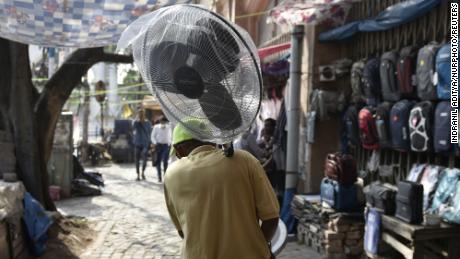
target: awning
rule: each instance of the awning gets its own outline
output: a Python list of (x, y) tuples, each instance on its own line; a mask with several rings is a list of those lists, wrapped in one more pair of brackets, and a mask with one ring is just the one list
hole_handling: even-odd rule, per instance
[(396, 27), (409, 22), (427, 13), (441, 3), (441, 0), (409, 0), (388, 7), (374, 18), (360, 21), (356, 21), (320, 34), (318, 39), (321, 41), (331, 41), (344, 40), (348, 39), (358, 32), (372, 32), (386, 30)]
[(360, 0), (286, 0), (271, 10), (268, 17), (269, 22), (274, 22), (280, 25), (287, 25), (310, 24), (314, 25), (318, 24), (322, 24), (330, 26), (335, 26), (343, 24), (345, 20), (352, 3)]
[(1, 0), (0, 4), (0, 37), (27, 44), (55, 47), (70, 47), (81, 48), (105, 46), (117, 43), (120, 36), (129, 23), (150, 10), (179, 3), (188, 3), (192, 0), (141, 0), (135, 1), (113, 0)]
[(278, 53), (282, 51), (290, 49), (291, 45), (290, 41), (289, 43), (280, 44), (264, 48), (258, 50), (259, 55), (260, 59), (263, 59), (268, 56), (273, 54)]
[(145, 95), (142, 101), (142, 107), (146, 109), (155, 110), (161, 111), (161, 107), (160, 105), (154, 97), (150, 95)]

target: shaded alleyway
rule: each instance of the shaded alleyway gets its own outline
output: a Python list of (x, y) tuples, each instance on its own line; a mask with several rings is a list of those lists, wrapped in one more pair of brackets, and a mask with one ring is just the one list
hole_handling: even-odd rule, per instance
[[(146, 176), (148, 180), (139, 182), (135, 181), (135, 171), (133, 165), (113, 165), (93, 169), (103, 174), (106, 185), (102, 196), (83, 198), (75, 198), (58, 202), (57, 205), (62, 214), (81, 216), (97, 222), (96, 227), (100, 234), (82, 256), (82, 258), (94, 259), (147, 258), (179, 258), (180, 252), (180, 239), (174, 227), (170, 221), (164, 200), (162, 184), (157, 183), (156, 172), (152, 167), (148, 167)], [(317, 258), (315, 253), (308, 251), (305, 246), (300, 246), (291, 242), (277, 259)]]

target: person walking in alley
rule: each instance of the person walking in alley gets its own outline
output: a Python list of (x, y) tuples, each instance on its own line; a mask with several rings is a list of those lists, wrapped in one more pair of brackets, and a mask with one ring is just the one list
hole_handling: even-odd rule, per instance
[[(279, 205), (272, 188), (259, 161), (248, 152), (237, 149), (232, 157), (226, 157), (223, 150), (219, 149), (214, 145), (195, 138), (180, 122), (174, 129), (172, 142), (175, 154), (180, 159), (169, 167), (165, 176), (165, 199), (170, 216), (179, 234), (183, 238), (182, 251), (182, 259), (231, 259), (235, 258), (244, 259), (263, 259), (274, 258), (270, 250), (270, 241), (276, 230), (279, 218)], [(203, 128), (202, 122), (194, 120), (184, 122), (197, 128)]]
[(150, 145), (151, 123), (145, 119), (145, 113), (142, 108), (138, 110), (138, 118), (133, 124), (134, 135), (135, 157), (137, 180), (140, 180), (140, 162), (142, 158), (142, 179), (146, 180), (145, 179), (145, 170), (147, 162), (147, 156), (149, 149)]
[(159, 124), (154, 125), (151, 136), (151, 141), (155, 146), (156, 156), (157, 154), (156, 162), (156, 166), (158, 177), (158, 181), (161, 182), (162, 180), (162, 169), (161, 165), (163, 162), (163, 169), (165, 173), (167, 171), (170, 150), (171, 140), (171, 128), (169, 122), (166, 117), (162, 117)]

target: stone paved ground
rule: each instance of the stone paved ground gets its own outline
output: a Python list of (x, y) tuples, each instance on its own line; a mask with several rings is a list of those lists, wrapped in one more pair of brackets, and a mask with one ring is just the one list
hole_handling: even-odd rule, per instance
[[(95, 170), (103, 174), (106, 185), (101, 196), (93, 197), (68, 199), (57, 203), (58, 208), (63, 214), (81, 216), (97, 222), (96, 227), (100, 234), (96, 237), (94, 242), (81, 257), (86, 259), (114, 259), (131, 258), (135, 259), (152, 258), (179, 258), (180, 250), (180, 240), (174, 227), (170, 221), (164, 200), (162, 184), (157, 183), (156, 172), (151, 166), (147, 170), (147, 181), (136, 182), (133, 165), (111, 165), (111, 166), (95, 168)], [(309, 250), (304, 246), (298, 245), (294, 242), (289, 242), (277, 259), (301, 259), (320, 258), (317, 254)]]

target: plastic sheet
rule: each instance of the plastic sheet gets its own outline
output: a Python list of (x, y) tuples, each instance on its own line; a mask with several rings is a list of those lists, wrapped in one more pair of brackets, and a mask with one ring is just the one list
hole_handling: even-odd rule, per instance
[(133, 21), (143, 14), (154, 8), (180, 3), (188, 3), (192, 0), (142, 0), (138, 1), (130, 0), (69, 0), (65, 1), (51, 0), (32, 1), (28, 0), (2, 0), (0, 4), (0, 37), (27, 44), (55, 47), (67, 47), (82, 48), (104, 46), (116, 43), (124, 29)]

